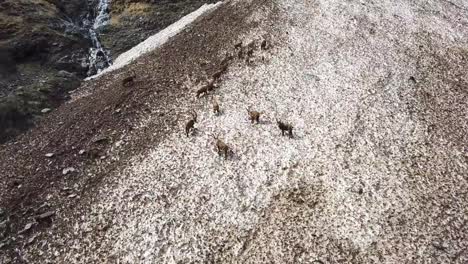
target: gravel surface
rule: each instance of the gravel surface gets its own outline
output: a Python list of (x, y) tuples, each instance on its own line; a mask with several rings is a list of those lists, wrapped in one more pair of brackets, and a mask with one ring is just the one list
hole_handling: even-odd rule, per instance
[[(171, 103), (177, 113), (177, 125), (159, 141), (146, 145), (141, 152), (127, 155), (126, 161), (107, 171), (105, 179), (93, 190), (94, 198), (69, 211), (63, 210), (62, 219), (22, 252), (24, 260), (58, 263), (400, 263), (468, 263), (468, 199), (467, 98), (468, 76), (468, 5), (462, 1), (382, 1), (378, 2), (340, 1), (277, 0), (274, 4), (248, 5), (259, 1), (230, 1), (213, 12), (212, 16), (248, 7), (254, 11), (239, 15), (239, 20), (251, 26), (233, 41), (253, 42), (257, 46), (251, 58), (233, 60), (214, 93), (199, 99), (183, 96)], [(137, 120), (136, 130), (155, 130), (165, 126), (155, 113)], [(182, 130), (192, 109), (198, 113), (195, 134), (187, 138)], [(226, 160), (216, 153), (214, 135), (232, 147), (232, 153)], [(282, 136), (276, 124), (276, 118), (293, 125), (294, 138)], [(264, 112), (258, 125), (249, 123), (247, 112), (248, 108)], [(220, 57), (234, 49), (231, 44), (215, 49), (206, 48)], [(191, 94), (200, 86), (187, 76), (183, 84)], [(212, 114), (211, 100), (219, 101), (222, 112), (219, 116)], [(236, 21), (228, 20), (214, 24), (229, 29)], [(268, 50), (259, 49), (262, 39), (267, 39)], [(141, 65), (158, 59), (147, 55)]]

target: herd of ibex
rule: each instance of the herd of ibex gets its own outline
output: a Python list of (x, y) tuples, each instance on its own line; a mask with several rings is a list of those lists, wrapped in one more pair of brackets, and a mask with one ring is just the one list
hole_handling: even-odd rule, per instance
[[(216, 83), (219, 79), (227, 70), (230, 62), (234, 57), (230, 53), (221, 61), (221, 68), (212, 75), (210, 81), (196, 91), (196, 97), (199, 98), (206, 95), (215, 90), (216, 86)], [(251, 42), (247, 45), (245, 47), (241, 41), (233, 46), (237, 52), (237, 56), (239, 59), (243, 59), (245, 53), (248, 63), (255, 52), (256, 47), (255, 42)], [(223, 156), (227, 159), (232, 150), (228, 145), (217, 136), (212, 135), (215, 140), (215, 144), (218, 155)], [(293, 136), (293, 127), (292, 125), (276, 119), (277, 125), (283, 137), (286, 133), (291, 139)], [(253, 110), (248, 106), (247, 111), (248, 118), (252, 124), (260, 124), (260, 118), (265, 112)], [(197, 122), (197, 114), (192, 111), (192, 118), (185, 124), (185, 133), (188, 138), (190, 136), (190, 132), (194, 130), (195, 123)], [(219, 116), (221, 112), (219, 103), (213, 99), (213, 113)], [(263, 50), (268, 49), (268, 42), (264, 39), (259, 46)]]
[[(231, 54), (229, 54), (222, 60), (220, 69), (211, 75), (211, 79), (204, 85), (196, 91), (196, 97), (199, 98), (206, 95), (215, 90), (218, 81), (227, 70), (229, 66), (229, 62), (235, 57)], [(238, 59), (244, 59), (245, 57), (248, 63), (256, 50), (256, 45), (253, 41), (248, 44), (245, 47), (242, 42), (236, 43), (234, 46)], [(218, 137), (213, 135), (214, 140), (218, 155), (223, 156), (226, 160), (232, 151), (229, 146)], [(293, 127), (292, 125), (276, 119), (277, 125), (283, 137), (286, 133), (291, 139), (293, 136)], [(197, 122), (197, 113), (193, 111), (191, 112), (192, 118), (185, 124), (185, 133), (188, 138), (195, 130), (195, 125)], [(260, 111), (252, 110), (249, 106), (247, 109), (248, 118), (252, 124), (260, 124), (260, 117), (265, 113)], [(137, 76), (134, 70), (131, 75), (123, 79), (121, 84), (125, 87), (133, 86)], [(213, 111), (215, 115), (221, 115), (220, 105), (216, 100), (213, 100)], [(268, 42), (264, 39), (260, 45), (260, 50), (268, 50)]]
[[(215, 140), (215, 143), (218, 154), (222, 156), (226, 159), (228, 158), (230, 152), (232, 151), (228, 145), (217, 136), (212, 135)], [(293, 138), (293, 131), (294, 127), (290, 124), (276, 119), (277, 125), (281, 132), (283, 137), (286, 132), (289, 138)], [(185, 128), (185, 133), (188, 138), (190, 136), (190, 132), (194, 130), (194, 126), (197, 121), (197, 114), (194, 112), (192, 112), (192, 118), (186, 123)], [(248, 119), (253, 123), (260, 124), (260, 117), (263, 112), (254, 111), (247, 108), (248, 114)], [(213, 106), (213, 110), (216, 115), (219, 115), (220, 111), (220, 107), (218, 103), (214, 100)]]

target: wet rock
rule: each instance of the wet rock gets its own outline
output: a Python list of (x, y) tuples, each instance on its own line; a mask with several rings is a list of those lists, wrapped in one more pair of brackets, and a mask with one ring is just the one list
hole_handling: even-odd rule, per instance
[[(83, 77), (86, 75), (86, 71), (88, 70), (89, 65), (86, 59), (87, 55), (85, 52), (76, 52), (78, 53), (74, 53), (71, 55), (66, 55), (56, 60), (54, 63), (55, 68), (59, 70), (63, 70), (69, 72), (69, 73), (74, 72), (76, 72), (78, 76)], [(72, 78), (78, 77), (73, 74), (72, 75), (67, 78), (73, 77)]]
[(57, 76), (64, 78), (71, 78), (75, 77), (75, 74), (69, 72), (64, 70), (62, 70), (58, 72)]

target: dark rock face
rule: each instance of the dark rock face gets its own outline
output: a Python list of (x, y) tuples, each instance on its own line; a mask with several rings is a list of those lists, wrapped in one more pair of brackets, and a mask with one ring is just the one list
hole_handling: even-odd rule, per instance
[[(47, 106), (56, 106), (64, 99), (66, 92), (79, 86), (80, 81), (86, 71), (86, 66), (82, 61), (86, 56), (89, 42), (78, 33), (72, 34), (66, 32), (67, 20), (78, 20), (79, 16), (85, 12), (87, 7), (85, 1), (76, 1), (72, 4), (67, 1), (39, 0), (35, 1), (17, 0), (7, 0), (0, 3), (0, 142), (6, 139), (31, 125), (33, 117), (40, 114), (40, 110)], [(74, 73), (78, 77), (72, 76), (61, 77), (56, 74), (62, 69)]]

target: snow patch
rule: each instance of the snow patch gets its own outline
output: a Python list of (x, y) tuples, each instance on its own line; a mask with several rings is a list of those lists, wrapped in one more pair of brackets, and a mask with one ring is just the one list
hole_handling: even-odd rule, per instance
[(159, 47), (168, 41), (172, 37), (176, 35), (183, 30), (186, 26), (190, 24), (203, 14), (208, 11), (212, 10), (218, 7), (223, 2), (218, 2), (214, 4), (205, 4), (195, 11), (185, 16), (179, 20), (163, 30), (147, 39), (139, 44), (128, 51), (120, 55), (111, 66), (99, 73), (86, 79), (87, 80), (93, 79), (105, 73), (107, 73), (120, 68), (130, 63), (139, 57)]

